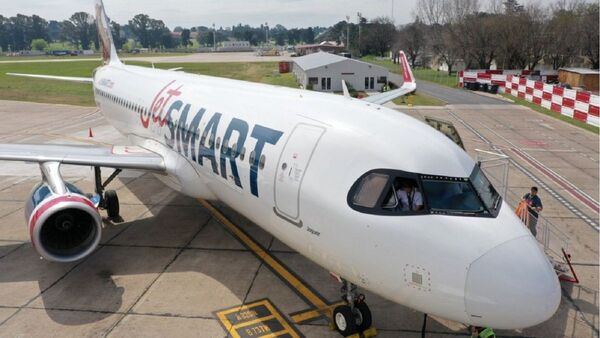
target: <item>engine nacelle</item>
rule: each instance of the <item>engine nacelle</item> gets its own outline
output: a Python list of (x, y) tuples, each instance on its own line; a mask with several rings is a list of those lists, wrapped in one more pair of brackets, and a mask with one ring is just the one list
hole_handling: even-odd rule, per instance
[(37, 252), (45, 259), (62, 263), (77, 261), (91, 254), (98, 245), (101, 237), (102, 221), (96, 205), (72, 184), (65, 183), (67, 194), (55, 194), (47, 183), (40, 183), (33, 189), (25, 209), (25, 215), (31, 240)]

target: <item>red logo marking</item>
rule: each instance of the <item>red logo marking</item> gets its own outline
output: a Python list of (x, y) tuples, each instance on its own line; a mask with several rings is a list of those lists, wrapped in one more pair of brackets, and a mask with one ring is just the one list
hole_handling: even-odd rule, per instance
[(182, 92), (179, 90), (184, 86), (182, 85), (174, 89), (169, 87), (177, 80), (173, 80), (160, 90), (154, 98), (152, 103), (148, 114), (141, 114), (140, 117), (142, 124), (144, 128), (148, 128), (150, 121), (150, 114), (152, 117), (152, 121), (162, 127), (166, 122), (166, 115), (163, 115), (166, 106), (171, 99), (175, 96), (180, 96)]

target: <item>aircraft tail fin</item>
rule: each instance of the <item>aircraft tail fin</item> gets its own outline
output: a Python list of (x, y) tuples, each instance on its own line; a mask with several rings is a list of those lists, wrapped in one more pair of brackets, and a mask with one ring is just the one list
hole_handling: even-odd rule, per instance
[(363, 99), (365, 101), (381, 105), (394, 99), (414, 92), (417, 88), (417, 84), (405, 54), (403, 51), (400, 51), (400, 61), (402, 65), (403, 73), (403, 83), (400, 88), (385, 92), (369, 96)]
[(111, 64), (120, 64), (121, 62), (118, 57), (112, 35), (110, 26), (110, 22), (106, 14), (103, 2), (102, 0), (95, 0), (95, 7), (96, 21), (100, 44), (101, 44), (102, 52), (103, 63), (106, 65)]
[(403, 71), (403, 79), (405, 83), (414, 83), (416, 82), (411, 69), (409, 63), (405, 54), (403, 51), (400, 51), (400, 61), (402, 65)]

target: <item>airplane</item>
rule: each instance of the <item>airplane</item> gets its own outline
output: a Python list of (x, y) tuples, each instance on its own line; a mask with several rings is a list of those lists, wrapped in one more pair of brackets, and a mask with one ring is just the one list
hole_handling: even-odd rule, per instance
[[(93, 84), (95, 100), (106, 120), (128, 139), (131, 145), (100, 146), (0, 144), (0, 160), (35, 162), (40, 166), (42, 181), (34, 187), (25, 210), (31, 241), (42, 259), (59, 262), (74, 262), (89, 256), (98, 246), (102, 229), (101, 208), (113, 219), (119, 216), (118, 196), (106, 186), (124, 169), (147, 170), (172, 189), (195, 198), (221, 201), (306, 257), (339, 277), (344, 303), (333, 310), (331, 321), (343, 337), (369, 329), (373, 320), (365, 298), (356, 291), (358, 286), (411, 309), (471, 325), (507, 329), (531, 327), (549, 319), (559, 307), (561, 293), (556, 273), (536, 241), (486, 177), (479, 165), (448, 137), (412, 117), (381, 105), (386, 102), (415, 90), (417, 85), (405, 55), (401, 54), (404, 82), (400, 88), (361, 99), (350, 98), (345, 84), (344, 96), (206, 76), (122, 64), (118, 57), (102, 0), (96, 0), (95, 10), (103, 61), (90, 78), (24, 74), (13, 75)], [(94, 167), (95, 192), (86, 194), (60, 176), (62, 164)], [(101, 168), (116, 170), (103, 182)]]

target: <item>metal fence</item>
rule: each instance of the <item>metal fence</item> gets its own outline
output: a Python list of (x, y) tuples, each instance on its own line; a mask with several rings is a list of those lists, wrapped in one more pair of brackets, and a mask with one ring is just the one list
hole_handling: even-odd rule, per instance
[[(476, 158), (487, 177), (508, 204), (515, 210), (521, 202), (523, 198), (522, 192), (516, 192), (508, 186), (510, 163), (510, 158), (503, 154), (477, 149), (476, 150)], [(569, 244), (569, 240), (568, 236), (549, 220), (540, 215), (536, 217), (530, 212), (525, 218), (526, 226), (536, 226), (536, 238), (540, 243), (549, 257), (556, 262), (566, 263), (562, 250), (563, 249), (568, 252)]]

